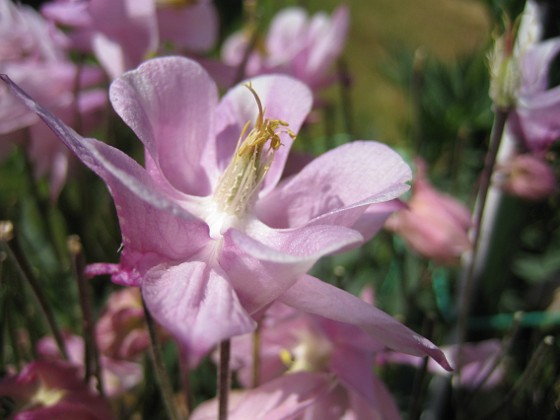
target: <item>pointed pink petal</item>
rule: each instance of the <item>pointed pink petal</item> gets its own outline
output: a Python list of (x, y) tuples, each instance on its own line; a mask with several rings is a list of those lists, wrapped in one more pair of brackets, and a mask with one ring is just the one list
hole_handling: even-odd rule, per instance
[(217, 90), (215, 84), (201, 66), (189, 59), (178, 57), (167, 57), (148, 61), (135, 70), (127, 73), (113, 83), (110, 90), (110, 99), (116, 111), (133, 130), (144, 144), (159, 169), (173, 186), (179, 190), (188, 194), (203, 196), (210, 194), (210, 182), (216, 181), (218, 175), (214, 163), (214, 119), (213, 115), (217, 100)]
[(175, 266), (161, 265), (153, 268), (147, 272), (142, 284), (142, 293), (151, 314), (163, 327), (170, 331), (185, 348), (190, 361), (195, 362), (215, 345), (222, 341), (236, 335), (247, 333), (255, 329), (256, 324), (241, 306), (233, 289), (225, 277), (201, 261), (183, 263)]
[(165, 6), (158, 7), (157, 13), (159, 32), (161, 42), (171, 42), (178, 49), (182, 48), (196, 52), (203, 52), (213, 47), (217, 41), (218, 35), (218, 15), (214, 5), (209, 1), (204, 1), (183, 7)]
[(225, 270), (243, 305), (249, 313), (253, 314), (269, 304), (293, 285), (297, 278), (307, 272), (320, 257), (337, 251), (362, 241), (361, 235), (353, 230), (336, 226), (314, 226), (296, 233), (269, 230), (265, 235), (261, 230), (257, 240), (237, 230), (232, 229), (226, 233), (224, 247), (220, 256), (220, 266)]
[[(336, 224), (349, 227), (367, 227), (359, 220), (369, 205), (395, 199), (409, 188), (407, 184), (411, 177), (411, 170), (398, 154), (383, 144), (371, 141), (356, 141), (339, 147), (324, 154), (314, 160), (298, 174), (284, 182), (267, 196), (257, 202), (256, 211), (259, 218), (269, 225), (277, 228), (298, 227), (311, 222), (315, 224)], [(366, 233), (376, 232), (388, 213), (375, 218), (371, 215), (366, 216), (379, 226), (369, 226)]]
[[(132, 259), (142, 260), (142, 254), (150, 253), (171, 258), (186, 258), (201, 248), (208, 239), (207, 226), (184, 209), (174, 198), (175, 191), (165, 191), (161, 186), (157, 186), (144, 169), (122, 152), (96, 140), (82, 137), (33, 100), (5, 76), (0, 75), (1, 79), (7, 83), (11, 89), (26, 105), (29, 109), (37, 113), (66, 146), (80, 158), (85, 164), (105, 181), (114, 199), (121, 226), (125, 250), (133, 253)], [(180, 199), (186, 200), (185, 196)]]
[[(311, 109), (312, 101), (312, 95), (309, 89), (302, 83), (290, 77), (276, 75), (255, 77), (250, 80), (265, 109), (265, 118), (282, 120), (288, 123), (291, 130), (297, 133)], [(218, 165), (222, 171), (229, 162), (243, 128), (248, 121), (254, 124), (258, 109), (254, 98), (250, 91), (242, 85), (238, 85), (229, 91), (222, 99), (217, 110), (217, 129)], [(282, 145), (277, 151), (268, 173), (264, 181), (261, 194), (265, 194), (275, 186), (281, 176), (292, 142), (291, 138), (286, 134), (281, 134)]]
[(375, 307), (344, 291), (311, 276), (307, 275), (296, 282), (280, 299), (284, 303), (302, 311), (311, 313), (335, 320), (359, 326), (378, 340), (395, 350), (414, 355), (423, 356), (428, 355), (446, 369), (451, 370), (450, 366), (441, 350), (428, 340), (417, 334), (387, 314)]

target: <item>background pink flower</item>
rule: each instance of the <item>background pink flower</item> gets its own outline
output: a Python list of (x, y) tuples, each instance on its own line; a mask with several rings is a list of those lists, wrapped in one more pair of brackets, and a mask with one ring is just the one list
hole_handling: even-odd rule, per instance
[(412, 195), (407, 204), (408, 207), (397, 212), (390, 217), (385, 226), (389, 229), (403, 236), (409, 246), (422, 255), (443, 264), (452, 264), (457, 262), (464, 251), (470, 249), (471, 245), (468, 235), (468, 231), (472, 224), (470, 212), (466, 207), (455, 199), (439, 192), (430, 184), (426, 176), (426, 169), (424, 161), (416, 160), (417, 171), (412, 190)]
[[(314, 90), (318, 89), (334, 81), (333, 77), (328, 73), (341, 53), (345, 44), (349, 23), (349, 12), (347, 6), (340, 6), (330, 16), (322, 11), (310, 17), (304, 8), (295, 7), (284, 9), (277, 14), (272, 21), (262, 47), (258, 44), (257, 48), (250, 54), (246, 69), (246, 75), (251, 77), (262, 74), (281, 73), (292, 76), (304, 82)], [(246, 32), (239, 32), (232, 35), (225, 41), (222, 51), (222, 59), (228, 66), (239, 67), (250, 41)]]

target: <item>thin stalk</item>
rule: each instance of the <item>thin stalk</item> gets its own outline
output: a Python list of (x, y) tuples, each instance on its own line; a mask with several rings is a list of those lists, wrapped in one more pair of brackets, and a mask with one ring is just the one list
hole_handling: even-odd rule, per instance
[(82, 312), (82, 325), (85, 345), (84, 352), (84, 363), (85, 367), (84, 380), (86, 384), (90, 381), (92, 375), (96, 377), (98, 391), (100, 395), (104, 395), (104, 391), (99, 354), (95, 337), (94, 322), (92, 312), (89, 285), (84, 277), (85, 259), (80, 239), (77, 235), (73, 235), (68, 238), (67, 246), (71, 256), (73, 272), (77, 282), (79, 295), (80, 305)]
[(24, 255), (14, 234), (14, 229), (13, 224), (9, 221), (0, 221), (0, 242), (8, 257), (13, 263), (20, 275), (30, 286), (43, 312), (46, 321), (50, 328), (60, 353), (65, 360), (69, 359), (64, 343), (63, 336), (59, 328), (53, 313), (43, 292), (39, 283), (35, 278), (28, 262)]
[(338, 80), (340, 95), (340, 99), (342, 107), (342, 114), (346, 133), (352, 136), (354, 131), (353, 118), (353, 110), (351, 96), (351, 90), (352, 82), (346, 62), (342, 58), (337, 61)]
[(236, 70), (234, 81), (234, 85), (240, 82), (246, 77), (246, 67), (252, 52), (253, 52), (257, 44), (259, 36), (259, 21), (257, 13), (257, 0), (245, 0), (244, 3), (245, 14), (247, 15), (248, 26), (250, 32), (249, 41), (245, 49), (241, 60)]
[(218, 417), (219, 420), (227, 420), (228, 416), (228, 404), (230, 385), (230, 371), (229, 366), (230, 362), (231, 340), (225, 340), (220, 343), (220, 359), (218, 373), (218, 398), (219, 402)]
[(180, 355), (179, 353), (179, 367), (181, 375), (181, 385), (184, 397), (184, 398), (179, 408), (180, 413), (182, 417), (186, 418), (189, 416), (192, 405), (192, 399), (190, 387), (189, 372), (189, 367), (187, 355), (183, 352), (179, 346)]
[(165, 368), (161, 351), (161, 347), (156, 330), (156, 325), (147, 308), (144, 300), (142, 300), (144, 312), (150, 339), (150, 355), (156, 379), (164, 404), (165, 409), (170, 420), (179, 420), (180, 418), (175, 406), (172, 385), (167, 371)]
[[(429, 361), (429, 357), (424, 357), (421, 368), (417, 370), (414, 378), (413, 391), (412, 393), (413, 397), (410, 407), (409, 420), (420, 419), (422, 411), (422, 396), (424, 393), (424, 387), (427, 371)], [(423, 336), (430, 340), (432, 334), (435, 321), (432, 313), (425, 319), (422, 331)]]
[(252, 344), (252, 387), (255, 388), (260, 384), (260, 367), (261, 359), (260, 354), (261, 340), (260, 327), (261, 325), (259, 321), (257, 328), (253, 334), (252, 339), (253, 339)]
[(460, 375), (460, 371), (462, 351), (462, 345), (465, 340), (471, 303), (474, 291), (478, 282), (479, 273), (474, 272), (477, 265), (479, 241), (480, 235), (481, 223), (483, 219), (486, 200), (491, 182), (492, 177), (501, 140), (509, 113), (508, 109), (497, 108), (495, 114), (493, 126), (490, 138), (489, 148), (486, 156), (485, 163), (481, 176), (479, 191), (475, 205), (473, 217), (474, 225), (472, 231), (472, 236), (473, 246), (471, 255), (468, 259), (461, 280), (460, 294), (459, 301), (459, 314), (457, 336), (457, 341), (459, 345), (457, 375)]
[(67, 258), (58, 239), (52, 222), (51, 213), (51, 203), (41, 195), (37, 184), (37, 180), (33, 173), (33, 166), (28, 155), (26, 148), (21, 148), (24, 158), (25, 171), (29, 185), (30, 191), (43, 224), (44, 229), (48, 239), (54, 249), (56, 256), (60, 262), (65, 266), (67, 262)]
[(545, 356), (551, 348), (554, 343), (554, 336), (546, 336), (541, 342), (536, 350), (533, 354), (523, 373), (516, 382), (510, 391), (502, 401), (485, 415), (482, 418), (482, 420), (496, 418), (496, 414), (498, 413), (511, 402), (518, 392), (530, 384), (536, 375), (540, 373), (541, 369), (547, 361)]
[(522, 324), (523, 314), (522, 312), (516, 312), (514, 319), (514, 323), (511, 329), (507, 335), (502, 341), (502, 344), (500, 352), (495, 358), (491, 366), (471, 392), (465, 399), (464, 403), (467, 409), (469, 408), (477, 394), (490, 377), (495, 371), (510, 350)]

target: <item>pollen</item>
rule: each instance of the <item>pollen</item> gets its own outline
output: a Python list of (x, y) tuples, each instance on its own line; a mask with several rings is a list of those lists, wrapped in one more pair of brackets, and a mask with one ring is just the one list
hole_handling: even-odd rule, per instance
[(275, 153), (282, 145), (280, 134), (286, 134), (293, 140), (297, 137), (289, 128), (287, 122), (277, 119), (271, 119), (265, 118), (266, 111), (257, 93), (250, 82), (245, 86), (253, 96), (257, 105), (258, 113), (253, 128), (246, 134), (251, 124), (251, 120), (247, 122), (243, 128), (239, 137), (236, 148), (231, 161), (222, 176), (216, 189), (214, 197), (218, 203), (220, 210), (231, 215), (240, 216), (252, 205), (263, 181), (272, 163)]

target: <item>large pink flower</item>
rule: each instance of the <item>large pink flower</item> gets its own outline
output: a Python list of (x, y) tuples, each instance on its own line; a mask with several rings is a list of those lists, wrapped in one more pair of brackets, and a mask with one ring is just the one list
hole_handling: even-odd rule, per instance
[(198, 0), (193, 3), (168, 0), (92, 0), (88, 1), (64, 0), (55, 0), (43, 6), (42, 11), (44, 15), (62, 25), (72, 28), (71, 36), (77, 48), (88, 51), (92, 50), (111, 78), (116, 78), (125, 71), (134, 68), (151, 55), (155, 54), (163, 43), (171, 43), (176, 51), (184, 49), (193, 52), (205, 51), (213, 46), (216, 41), (218, 32), (218, 23), (217, 12), (210, 0)]
[(124, 248), (119, 265), (96, 265), (90, 273), (112, 272), (115, 283), (140, 286), (147, 306), (157, 320), (183, 343), (194, 360), (221, 340), (252, 331), (256, 325), (254, 318), (276, 299), (299, 309), (363, 327), (390, 347), (415, 354), (429, 354), (447, 367), (446, 361), (439, 349), (374, 307), (347, 293), (304, 274), (321, 256), (356, 246), (374, 234), (389, 214), (371, 205), (395, 198), (409, 188), (410, 169), (394, 151), (377, 142), (359, 141), (344, 145), (317, 158), (296, 175), (279, 183), (292, 140), (291, 134), (299, 129), (311, 106), (311, 92), (301, 83), (286, 76), (264, 76), (253, 80), (251, 86), (236, 86), (219, 101), (215, 84), (197, 63), (181, 57), (169, 57), (149, 61), (115, 81), (111, 86), (110, 97), (116, 111), (135, 132), (144, 144), (146, 152), (145, 168), (118, 150), (98, 141), (80, 137), (11, 84), (12, 89), (44, 119), (74, 153), (106, 182), (114, 199), (121, 227)]

